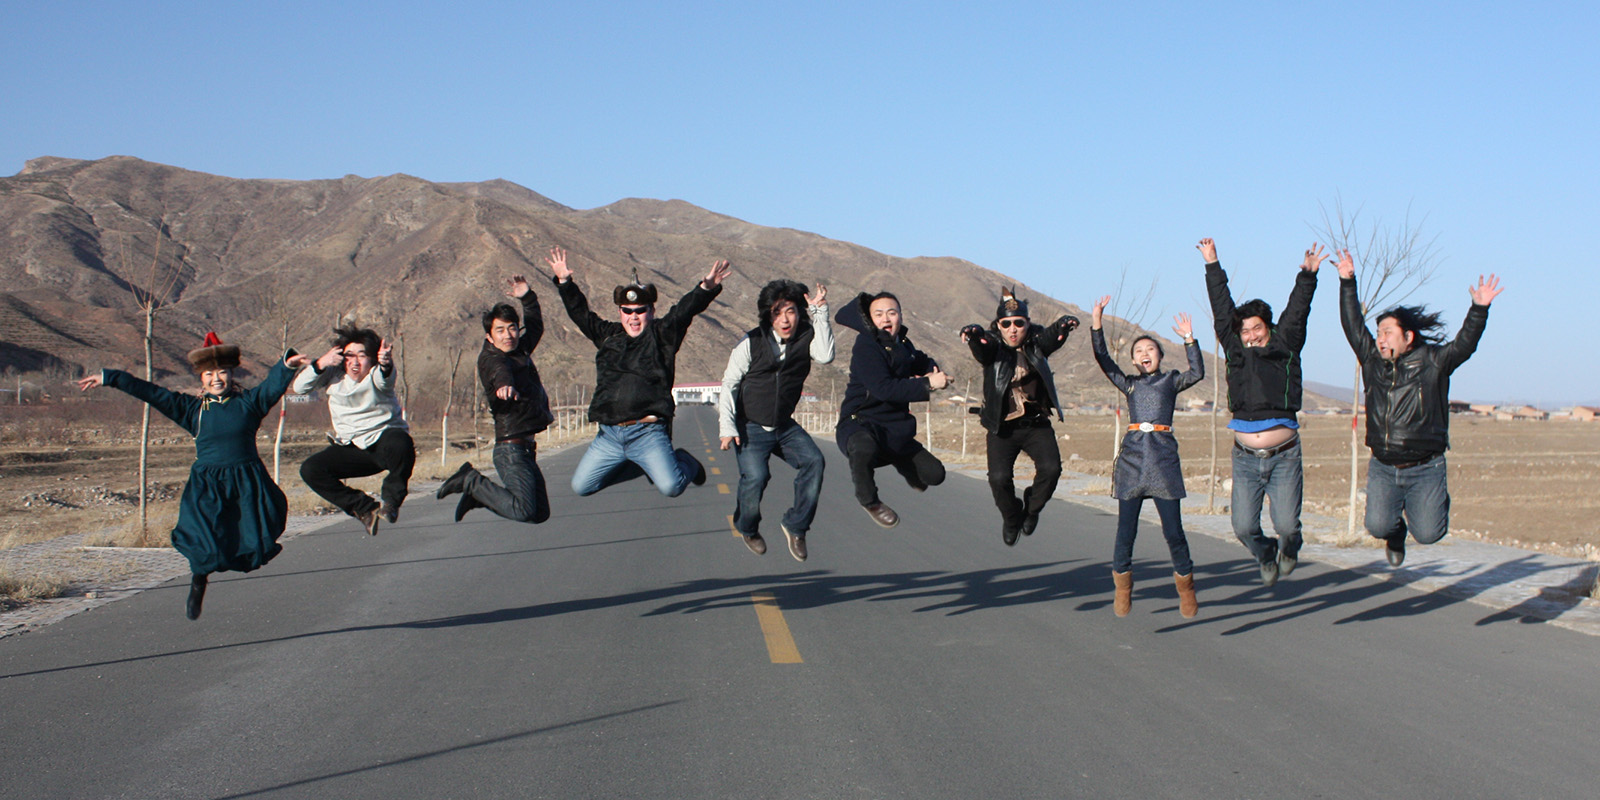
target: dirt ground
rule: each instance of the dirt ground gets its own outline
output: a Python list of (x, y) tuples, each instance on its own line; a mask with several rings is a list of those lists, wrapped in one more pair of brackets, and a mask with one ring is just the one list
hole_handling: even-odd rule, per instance
[[(1592, 490), (1600, 476), (1600, 425), (1561, 421), (1505, 421), (1460, 417), (1452, 419), (1452, 450), (1449, 455), (1452, 502), (1451, 534), (1575, 557), (1600, 558), (1600, 499)], [(130, 519), (136, 518), (137, 425), (113, 422), (61, 424), (44, 417), (0, 419), (0, 549), (77, 532), (118, 529), (107, 544), (133, 544)], [(1307, 512), (1343, 517), (1349, 505), (1350, 417), (1306, 416), (1303, 421)], [(151, 471), (152, 527), (162, 543), (193, 455), (192, 442), (168, 422), (154, 426)], [(1080, 415), (1055, 424), (1069, 471), (1108, 476), (1117, 422), (1111, 417)], [(283, 453), (282, 482), (297, 514), (333, 511), (298, 480), (299, 461), (324, 445), (321, 424), (312, 413), (291, 425)], [(950, 452), (947, 460), (983, 467), (983, 433), (974, 417), (935, 412), (933, 446)], [(1204, 495), (1210, 460), (1209, 415), (1179, 415), (1176, 425), (1191, 495)], [(462, 424), (445, 467), (440, 467), (438, 427), (417, 429), (419, 480), (440, 478), (473, 453), (470, 426)], [(1217, 441), (1218, 511), (1227, 504), (1230, 435), (1219, 427)], [(545, 446), (593, 434), (566, 424), (540, 437)], [(814, 430), (832, 428), (830, 414), (803, 415), (801, 422)], [(264, 427), (260, 448), (271, 470), (270, 425)], [(1364, 488), (1366, 451), (1361, 447), (1357, 488)], [(960, 458), (964, 422), (967, 457)]]

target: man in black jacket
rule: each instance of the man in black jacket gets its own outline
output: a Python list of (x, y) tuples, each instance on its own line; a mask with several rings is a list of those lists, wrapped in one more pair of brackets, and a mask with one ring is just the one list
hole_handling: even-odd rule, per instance
[(796, 470), (793, 503), (780, 522), (791, 556), (801, 562), (808, 557), (806, 538), (817, 509), (824, 469), (824, 459), (809, 433), (792, 418), (813, 362), (830, 363), (836, 355), (826, 302), (826, 288), (819, 283), (813, 296), (802, 283), (779, 279), (764, 285), (757, 298), (758, 325), (736, 344), (729, 357), (718, 402), (720, 447), (724, 450), (734, 447), (740, 472), (733, 523), (748, 548), (759, 556), (766, 552), (766, 544), (758, 529), (761, 519), (760, 503), (770, 478), (769, 459), (775, 454)]
[[(1231, 517), (1234, 533), (1258, 562), (1262, 583), (1269, 586), (1295, 569), (1302, 540), (1303, 467), (1297, 416), (1302, 404), (1302, 351), (1306, 338), (1306, 324), (1316, 284), (1316, 273), (1325, 257), (1319, 244), (1306, 251), (1289, 300), (1279, 321), (1274, 326), (1271, 307), (1260, 298), (1235, 306), (1213, 239), (1205, 238), (1197, 246), (1205, 260), (1206, 280), (1215, 329), (1225, 355), (1231, 419), (1227, 427), (1233, 432)], [(1270, 513), (1276, 538), (1263, 536), (1261, 521), (1263, 497), (1271, 497)]]
[(535, 435), (546, 429), (553, 420), (545, 391), (531, 355), (542, 336), (544, 325), (537, 297), (521, 274), (511, 277), (507, 294), (522, 304), (522, 326), (519, 330), (517, 309), (501, 302), (481, 315), (486, 338), (478, 357), (478, 373), (494, 419), (496, 437), (493, 452), (494, 465), (503, 485), (494, 483), (467, 462), (440, 486), (436, 495), (441, 499), (457, 492), (463, 493), (454, 517), (459, 522), (472, 508), (485, 507), (504, 518), (519, 522), (542, 523), (551, 516), (545, 480), (536, 461)]
[(1407, 532), (1423, 544), (1435, 543), (1448, 532), (1449, 500), (1445, 452), (1448, 448), (1449, 378), (1475, 351), (1486, 325), (1490, 302), (1502, 291), (1493, 273), (1468, 290), (1473, 303), (1454, 341), (1443, 343), (1440, 316), (1419, 306), (1393, 308), (1377, 316), (1376, 340), (1366, 327), (1357, 288), (1353, 261), (1348, 251), (1342, 251), (1337, 266), (1341, 278), (1340, 299), (1341, 323), (1361, 366), (1365, 393), (1367, 430), (1366, 443), (1372, 453), (1368, 468), (1365, 526), (1372, 537), (1385, 540), (1388, 564), (1398, 568), (1404, 561)]
[(677, 352), (694, 317), (706, 309), (719, 293), (731, 268), (728, 260), (717, 261), (703, 279), (660, 319), (655, 318), (656, 286), (639, 283), (636, 273), (632, 283), (614, 288), (613, 297), (621, 322), (606, 321), (591, 310), (585, 297), (574, 281), (563, 250), (556, 248), (550, 257), (554, 280), (570, 318), (585, 336), (596, 344), (596, 387), (588, 413), (589, 419), (599, 425), (599, 433), (578, 464), (572, 479), (573, 491), (583, 497), (594, 493), (620, 478), (620, 469), (627, 461), (638, 465), (664, 496), (678, 497), (690, 483), (704, 485), (705, 469), (688, 451), (672, 448), (670, 424), (675, 408), (671, 393)]
[(898, 525), (899, 515), (879, 498), (873, 470), (892, 465), (914, 490), (922, 491), (945, 480), (945, 466), (915, 438), (916, 422), (908, 407), (911, 402), (926, 402), (933, 391), (947, 387), (949, 379), (933, 359), (913, 346), (905, 333), (898, 298), (886, 291), (871, 296), (863, 292), (840, 309), (835, 318), (839, 324), (859, 332), (853, 347), (849, 378), (836, 429), (836, 443), (849, 459), (857, 500), (874, 522), (886, 528)]
[[(987, 329), (975, 324), (964, 327), (960, 333), (983, 370), (983, 404), (978, 416), (987, 434), (988, 481), (1002, 517), (1002, 541), (1012, 547), (1020, 535), (1032, 535), (1043, 507), (1053, 495), (1062, 471), (1061, 457), (1050, 419), (1052, 413), (1064, 420), (1047, 358), (1063, 345), (1069, 333), (1080, 325), (1078, 318), (1063, 315), (1048, 328), (1030, 323), (1027, 302), (1016, 299), (1013, 288), (1003, 289), (995, 319)], [(1019, 502), (1015, 492), (1014, 469), (1019, 455), (1025, 451), (1035, 464), (1036, 477)]]

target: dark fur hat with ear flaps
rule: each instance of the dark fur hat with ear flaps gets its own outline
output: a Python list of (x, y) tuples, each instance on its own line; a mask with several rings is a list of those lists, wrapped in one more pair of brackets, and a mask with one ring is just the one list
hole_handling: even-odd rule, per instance
[(1016, 298), (1014, 287), (1002, 287), (1002, 298), (997, 308), (995, 320), (1010, 317), (1018, 317), (1029, 318), (1028, 303)]
[(208, 332), (201, 347), (189, 352), (187, 356), (193, 370), (197, 374), (210, 370), (236, 368), (240, 366), (240, 348), (235, 345), (224, 345), (215, 332)]
[(657, 291), (654, 284), (641, 284), (635, 267), (630, 284), (618, 286), (613, 290), (613, 300), (616, 305), (653, 305), (657, 299)]

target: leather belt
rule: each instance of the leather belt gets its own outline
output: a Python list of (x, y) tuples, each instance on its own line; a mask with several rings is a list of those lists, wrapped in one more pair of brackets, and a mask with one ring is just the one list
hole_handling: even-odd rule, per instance
[(642, 424), (653, 423), (661, 421), (659, 417), (652, 414), (637, 419), (616, 423), (613, 427), (627, 427)]
[(1432, 454), (1420, 460), (1391, 465), (1396, 469), (1406, 469), (1426, 464), (1438, 457), (1438, 454)]
[(1299, 443), (1299, 438), (1297, 434), (1290, 439), (1273, 447), (1267, 448), (1253, 448), (1245, 445), (1235, 440), (1234, 447), (1244, 453), (1260, 458), (1267, 458), (1282, 452)]
[(534, 436), (520, 436), (518, 437), (509, 437), (496, 440), (495, 444), (519, 444), (533, 447), (537, 446)]
[(1145, 422), (1146, 423), (1128, 424), (1128, 431), (1159, 432), (1170, 432), (1173, 428), (1169, 425), (1164, 425)]

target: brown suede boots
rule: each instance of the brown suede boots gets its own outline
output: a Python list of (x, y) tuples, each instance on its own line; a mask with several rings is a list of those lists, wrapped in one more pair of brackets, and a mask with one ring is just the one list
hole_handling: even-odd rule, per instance
[(1116, 616), (1121, 617), (1127, 616), (1131, 610), (1131, 592), (1133, 584), (1131, 572), (1114, 572), (1113, 576), (1115, 587), (1115, 592), (1113, 609)]
[(1173, 574), (1179, 599), (1179, 608), (1181, 616), (1185, 618), (1194, 618), (1198, 611), (1198, 603), (1194, 587), (1194, 581), (1192, 572), (1187, 575)]

